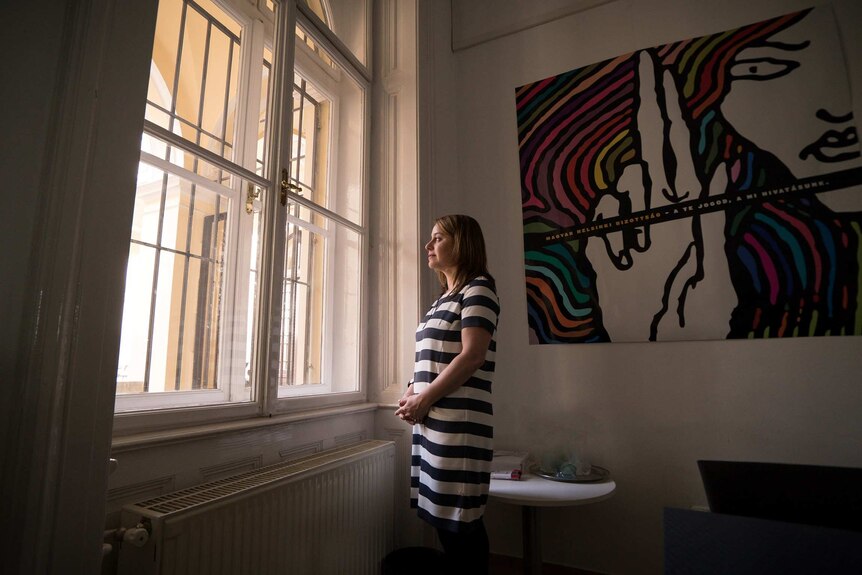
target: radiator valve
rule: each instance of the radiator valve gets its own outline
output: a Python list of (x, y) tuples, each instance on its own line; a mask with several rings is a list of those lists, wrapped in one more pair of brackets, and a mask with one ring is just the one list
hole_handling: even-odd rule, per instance
[(137, 527), (126, 529), (123, 535), (123, 542), (130, 544), (136, 547), (143, 547), (148, 542), (149, 536), (149, 532), (141, 523), (136, 526)]
[(114, 530), (105, 531), (105, 538), (111, 538), (120, 543), (127, 543), (136, 547), (143, 547), (148, 542), (150, 534), (150, 530), (146, 524), (142, 523), (138, 523), (134, 528), (127, 528), (121, 527)]

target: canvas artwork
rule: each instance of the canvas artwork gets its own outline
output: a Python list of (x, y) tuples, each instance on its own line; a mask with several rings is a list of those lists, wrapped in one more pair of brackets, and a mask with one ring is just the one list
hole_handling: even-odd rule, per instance
[(852, 112), (848, 75), (833, 12), (827, 5), (718, 33), (640, 50), (519, 87), (516, 93), (530, 342), (535, 343), (617, 342), (862, 335), (862, 160)]

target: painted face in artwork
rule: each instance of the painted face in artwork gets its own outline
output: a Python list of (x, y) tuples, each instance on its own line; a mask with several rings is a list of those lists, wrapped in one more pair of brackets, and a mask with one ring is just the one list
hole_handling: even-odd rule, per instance
[[(860, 166), (860, 150), (846, 81), (847, 73), (840, 41), (836, 35), (826, 33), (831, 15), (828, 10), (814, 10), (794, 25), (771, 36), (764, 45), (744, 49), (736, 56), (729, 69), (733, 84), (721, 107), (722, 113), (740, 134), (761, 149), (775, 155), (797, 179)], [(844, 86), (835, 86), (836, 79), (843, 79)]]
[(425, 246), (428, 259), (428, 266), (432, 269), (439, 271), (454, 270), (456, 264), (454, 254), (454, 239), (440, 228), (437, 224), (432, 229), (430, 241)]

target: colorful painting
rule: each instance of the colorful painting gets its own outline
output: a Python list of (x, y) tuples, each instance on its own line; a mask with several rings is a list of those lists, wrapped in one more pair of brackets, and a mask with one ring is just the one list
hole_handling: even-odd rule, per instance
[(833, 14), (828, 5), (715, 34), (637, 51), (516, 88), (516, 95), (530, 341), (534, 343), (566, 343), (862, 335), (862, 164), (845, 62)]

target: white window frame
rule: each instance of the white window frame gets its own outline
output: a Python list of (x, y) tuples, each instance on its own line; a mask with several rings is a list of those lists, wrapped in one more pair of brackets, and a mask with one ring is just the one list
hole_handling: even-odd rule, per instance
[[(194, 394), (196, 406), (114, 413), (114, 431), (117, 435), (287, 413), (367, 401), (367, 340), (369, 251), (371, 68), (360, 63), (337, 37), (299, 0), (277, 0), (281, 5), (279, 22), (265, 9), (266, 0), (260, 0), (261, 9), (238, 0), (214, 0), (221, 8), (243, 21), (244, 41), (272, 48), (274, 61), (269, 80), (271, 88), (269, 129), (281, 132), (281, 137), (268, 137), (270, 144), (266, 154), (267, 178), (261, 178), (247, 169), (234, 179), (238, 198), (235, 212), (243, 222), (244, 187), (250, 182), (269, 192), (261, 222), (261, 265), (258, 271), (258, 304), (253, 351), (252, 378), (258, 382), (250, 400), (239, 403), (221, 403), (215, 396), (228, 392), (213, 390), (213, 405), (201, 405), (200, 397), (210, 391), (169, 392), (174, 399), (180, 394)], [(362, 181), (362, 221), (356, 224), (289, 191), (290, 199), (324, 216), (331, 225), (345, 225), (358, 233), (362, 244), (360, 268), (361, 281), (357, 368), (358, 379), (355, 391), (317, 395), (279, 397), (277, 368), (271, 350), (277, 350), (277, 329), (263, 318), (272, 317), (273, 306), (281, 296), (280, 284), (287, 210), (278, 201), (282, 168), (290, 165), (293, 81), (295, 66), (296, 27), (298, 21), (341, 67), (340, 73), (348, 73), (363, 90)], [(236, 245), (232, 259), (232, 271), (226, 273), (225, 291), (236, 310), (247, 304), (248, 277), (235, 271), (241, 269), (236, 252), (247, 254)], [(239, 338), (235, 330), (231, 335), (235, 343), (230, 365), (218, 367), (223, 378), (223, 370), (229, 370), (228, 385), (245, 387), (245, 336)], [(332, 331), (334, 291), (326, 289), (324, 311), (325, 336), (322, 373), (331, 393)], [(245, 137), (238, 131), (233, 145), (254, 155), (254, 146), (245, 144)], [(162, 129), (160, 135), (182, 149), (182, 139)], [(261, 82), (258, 73), (242, 72), (242, 81)], [(242, 65), (247, 68), (254, 51), (243, 50)], [(334, 257), (326, 253), (327, 274), (333, 273)], [(241, 225), (228, 225), (228, 232), (237, 240)], [(337, 164), (330, 155), (331, 164), (324, 170), (331, 179)], [(249, 98), (249, 86), (241, 84), (240, 98)], [(257, 110), (239, 103), (239, 108), (256, 114)], [(136, 398), (142, 405), (158, 399)], [(217, 165), (219, 157), (202, 158)], [(368, 1), (369, 28), (373, 5)], [(272, 86), (285, 86), (280, 94)], [(337, 247), (327, 241), (328, 251)], [(332, 117), (337, 118), (334, 99)], [(336, 153), (335, 146), (330, 146), (330, 154)], [(334, 178), (328, 183), (334, 191)], [(220, 337), (228, 337), (226, 329)]]
[[(330, 121), (328, 125), (328, 133), (318, 133), (315, 137), (327, 139), (330, 143), (338, 141), (338, 130), (339, 122), (332, 120), (340, 116), (340, 98), (330, 84), (329, 78), (337, 82), (341, 71), (321, 65), (319, 60), (303, 42), (296, 41), (300, 49), (295, 52), (294, 63), (294, 73), (299, 75), (325, 95), (330, 103)], [(332, 309), (335, 299), (334, 291), (329, 285), (335, 273), (335, 235), (333, 229), (323, 228), (299, 218), (287, 215), (288, 221), (323, 238), (326, 249), (324, 254), (325, 268), (323, 272), (324, 297), (322, 322), (324, 326), (332, 325), (334, 320)], [(321, 359), (321, 381), (301, 386), (291, 390), (279, 386), (277, 393), (279, 401), (332, 393), (333, 330), (325, 329), (322, 344), (323, 352)], [(338, 164), (338, 151), (336, 146), (330, 145), (328, 149), (327, 162), (322, 171), (327, 181), (327, 192), (335, 202), (338, 191), (338, 172), (335, 168)], [(309, 31), (302, 30), (318, 41)]]
[[(290, 194), (292, 200), (324, 216), (334, 225), (342, 225), (359, 233), (362, 248), (359, 351), (357, 361), (358, 384), (355, 391), (333, 392), (329, 383), (329, 392), (324, 394), (304, 395), (300, 392), (279, 396), (277, 372), (270, 373), (268, 384), (269, 413), (279, 414), (365, 401), (367, 397), (367, 333), (362, 326), (367, 326), (368, 310), (368, 289), (369, 250), (370, 162), (371, 75), (371, 69), (362, 65), (345, 46), (302, 2), (297, 2), (296, 20), (300, 27), (318, 43), (339, 66), (338, 70), (328, 69), (321, 65), (316, 58), (306, 54), (299, 56), (295, 54), (292, 60), (294, 67), (311, 79), (318, 79), (317, 74), (311, 74), (309, 68), (315, 67), (338, 80), (337, 75), (347, 74), (363, 89), (364, 99), (363, 108), (365, 127), (363, 131), (362, 184), (364, 191), (361, 224), (354, 223), (328, 209), (314, 204), (302, 196)], [(330, 146), (329, 164), (325, 170), (329, 178), (330, 193), (336, 194), (338, 173), (333, 167), (338, 165), (337, 147)], [(324, 341), (324, 377), (330, 383), (333, 347), (331, 330), (326, 331), (330, 342)], [(332, 312), (335, 295), (332, 290), (327, 290), (324, 320), (325, 325), (331, 325), (333, 320)], [(338, 98), (330, 86), (316, 84), (317, 88), (331, 97), (333, 118), (337, 118)], [(332, 142), (338, 142), (337, 121), (332, 121)], [(327, 253), (327, 274), (333, 273), (334, 259)], [(272, 340), (271, 348), (277, 347), (277, 340)], [(327, 230), (327, 234), (334, 235), (334, 230)], [(302, 223), (307, 229), (311, 229), (307, 223)], [(296, 22), (291, 32), (295, 33)]]
[[(245, 397), (245, 350), (244, 341), (250, 326), (246, 325), (245, 314), (237, 314), (236, 310), (242, 309), (248, 298), (247, 276), (237, 273), (241, 269), (249, 269), (248, 255), (253, 221), (243, 213), (246, 179), (234, 175), (231, 188), (227, 187), (142, 150), (140, 157), (142, 162), (188, 181), (229, 201), (232, 217), (227, 220), (225, 233), (228, 249), (223, 290), (225, 304), (221, 316), (234, 319), (234, 329), (220, 331), (218, 346), (224, 353), (217, 367), (218, 381), (227, 383), (218, 389), (209, 390), (150, 392), (116, 395), (116, 417), (121, 419), (143, 411), (142, 418), (163, 411), (225, 406), (234, 397), (241, 397), (230, 405), (254, 402), (255, 396)], [(247, 105), (249, 94), (260, 95), (260, 76), (255, 66), (257, 54), (263, 54), (266, 32), (264, 23), (239, 2), (237, 6), (228, 1), (214, 0), (219, 7), (240, 23), (244, 46), (241, 50), (237, 110), (245, 110), (247, 116), (241, 121), (237, 121), (233, 141), (234, 150), (240, 155), (229, 162), (241, 166), (254, 165), (257, 139), (248, 140), (248, 126), (257, 122), (258, 109)], [(208, 158), (190, 147), (179, 134), (169, 140), (175, 149), (200, 157), (216, 165), (223, 163), (214, 153)], [(169, 133), (150, 122), (145, 120), (145, 132), (157, 139), (166, 140)], [(227, 170), (235, 174), (236, 168), (225, 166)], [(165, 407), (170, 396), (170, 407)]]
[[(231, 389), (222, 388), (207, 390), (156, 392), (117, 395), (116, 402), (123, 405), (124, 410), (148, 410), (157, 409), (166, 403), (164, 398), (168, 393), (175, 408), (183, 408), (183, 404), (190, 406), (212, 405), (227, 402), (231, 394), (243, 393), (245, 389), (239, 389), (236, 379), (238, 351), (239, 344), (227, 347), (224, 341), (228, 335), (224, 329), (220, 334), (219, 347), (232, 351), (229, 360), (221, 362), (218, 368), (220, 381), (230, 382)], [(235, 205), (242, 206), (242, 197), (235, 188), (228, 188), (176, 165), (169, 166), (170, 162), (146, 152), (142, 151), (140, 156), (141, 162), (190, 181), (198, 187), (219, 195)], [(243, 236), (241, 232), (243, 217), (236, 217), (227, 222), (226, 231), (228, 245), (235, 246), (231, 251), (235, 254), (228, 258), (225, 275), (229, 278), (238, 278), (237, 269), (242, 269), (240, 261), (247, 252), (248, 237)], [(225, 300), (229, 302), (225, 307), (224, 315), (233, 315), (243, 297), (248, 298), (247, 291), (237, 290), (234, 284), (247, 282), (236, 282), (225, 281)], [(230, 335), (236, 340), (245, 335), (248, 326), (243, 324)], [(244, 365), (244, 355), (238, 359)], [(238, 216), (239, 210), (234, 210), (234, 215)], [(239, 372), (241, 377), (244, 368)]]

